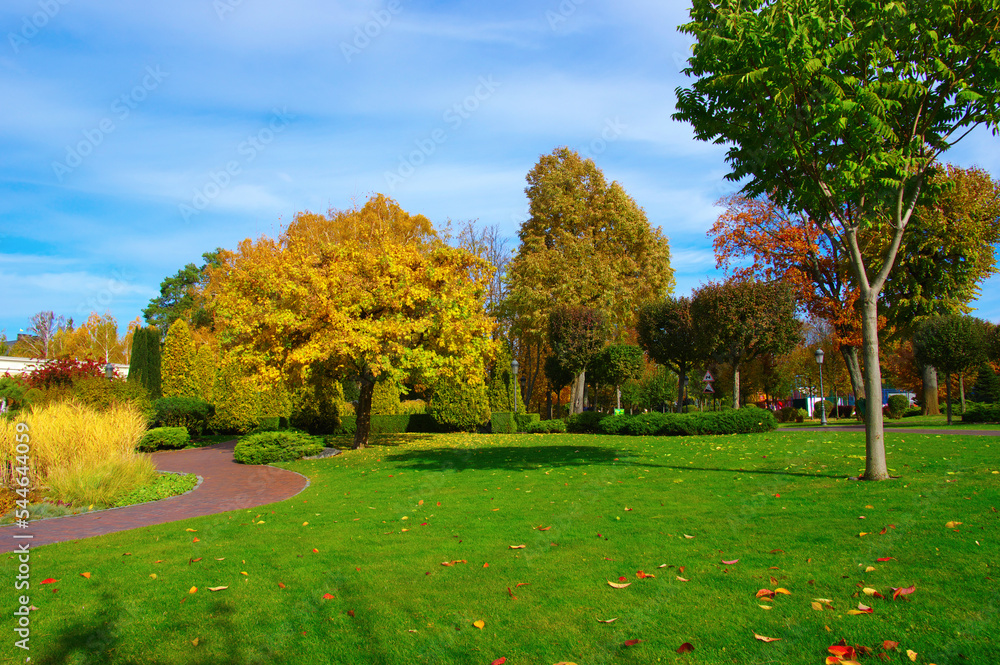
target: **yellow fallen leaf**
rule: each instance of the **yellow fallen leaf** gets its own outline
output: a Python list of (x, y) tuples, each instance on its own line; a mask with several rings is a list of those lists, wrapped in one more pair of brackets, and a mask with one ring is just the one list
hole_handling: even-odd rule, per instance
[(220, 558), (219, 558), (214, 559), (218, 561), (222, 561), (226, 558), (224, 557), (222, 557)]
[(245, 576), (248, 577), (248, 573), (244, 571), (241, 571), (240, 574)]
[(683, 534), (684, 538), (689, 539), (693, 539), (696, 537), (691, 535), (685, 534)]
[(815, 601), (810, 603), (813, 610), (820, 612), (823, 610), (823, 605), (820, 603)]
[(195, 639), (191, 641), (192, 645), (196, 647), (198, 646), (199, 642), (199, 638), (195, 638)]
[(196, 586), (192, 586), (190, 590), (189, 589), (189, 594), (193, 594), (197, 592), (198, 590)]
[(862, 592), (869, 596), (874, 596), (879, 592), (875, 589), (870, 587), (865, 587)]
[(829, 605), (830, 604), (832, 604), (833, 600), (824, 598), (814, 598), (813, 601)]
[(918, 653), (908, 649), (906, 652), (907, 655), (912, 662), (916, 662), (918, 654), (916, 654)]
[(677, 581), (684, 582), (689, 582), (689, 580), (680, 576), (677, 576)]
[(192, 528), (187, 528), (186, 531), (189, 532), (196, 532), (196, 530)]
[(309, 522), (303, 522), (302, 526), (308, 526)]
[(790, 591), (784, 588), (779, 587), (775, 589), (775, 594), (792, 595)]
[(870, 510), (875, 508), (874, 507), (873, 505), (872, 505), (866, 505), (865, 508)]
[(765, 610), (771, 610), (772, 608), (772, 606), (764, 605), (760, 604), (759, 607)]
[(754, 633), (754, 637), (758, 640), (767, 643), (779, 641), (783, 638), (775, 638), (763, 636), (758, 634)]
[(597, 620), (598, 622), (608, 624), (612, 623), (618, 620), (618, 617), (607, 620)]
[(474, 622), (473, 621), (473, 625), (479, 629), (483, 629), (485, 626), (485, 622), (482, 620), (478, 620)]
[(156, 578), (157, 580), (157, 576), (154, 572), (154, 574), (150, 574), (150, 578), (155, 580)]
[(873, 566), (868, 566), (865, 570), (866, 573), (875, 571), (877, 569)]
[(608, 585), (614, 588), (619, 589), (623, 589), (631, 585), (630, 581), (629, 583), (620, 584), (609, 581), (607, 581)]
[(91, 578), (91, 573), (89, 572), (84, 572), (80, 574), (83, 577), (89, 579)]
[(859, 537), (863, 537), (870, 534), (868, 533), (870, 532), (860, 532), (859, 535)]
[(945, 524), (946, 528), (952, 529), (962, 525), (963, 524), (962, 522), (954, 521), (950, 521)]
[(513, 545), (509, 546), (509, 549), (522, 549), (526, 548), (526, 545)]
[(228, 589), (228, 586), (219, 586), (215, 587), (209, 587), (208, 590), (214, 592), (220, 591), (223, 590)]

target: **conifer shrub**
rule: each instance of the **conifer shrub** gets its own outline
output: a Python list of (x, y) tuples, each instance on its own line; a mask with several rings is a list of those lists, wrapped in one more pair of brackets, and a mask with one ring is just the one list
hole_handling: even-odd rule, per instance
[(279, 462), (294, 461), (303, 457), (318, 455), (325, 447), (322, 441), (302, 432), (291, 431), (281, 432), (263, 432), (243, 437), (237, 444), (234, 453), (234, 458), (238, 463), (257, 465)]
[(188, 430), (184, 427), (160, 427), (149, 430), (142, 438), (137, 446), (137, 450), (143, 452), (152, 452), (165, 449), (180, 449), (186, 447), (191, 439)]
[(444, 431), (452, 431), (475, 432), (490, 421), (491, 414), (486, 387), (483, 383), (475, 384), (464, 383), (451, 378), (443, 378), (436, 384), (430, 404), (429, 412), (438, 427)]

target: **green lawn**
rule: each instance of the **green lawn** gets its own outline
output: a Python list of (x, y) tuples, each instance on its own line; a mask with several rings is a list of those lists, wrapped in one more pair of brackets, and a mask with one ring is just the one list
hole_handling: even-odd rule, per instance
[[(949, 427), (946, 415), (928, 416), (918, 416), (903, 418), (898, 420), (884, 419), (885, 428), (913, 428), (922, 429), (953, 428), (957, 430), (1000, 430), (1000, 425), (983, 423), (963, 423), (960, 414), (956, 412), (953, 415), (953, 424)], [(783, 423), (778, 426), (781, 428), (821, 427), (819, 419), (810, 419), (802, 423)], [(831, 418), (827, 421), (829, 426), (861, 426), (862, 423), (853, 418), (837, 419)]]
[[(404, 436), (382, 438), (380, 446), (330, 459), (282, 465), (309, 476), (311, 484), (300, 496), (278, 504), (38, 549), (31, 555), (32, 663), (187, 663), (201, 665), (267, 663), (491, 663), (503, 656), (509, 665), (559, 663), (820, 663), (837, 640), (874, 648), (887, 639), (900, 643), (887, 662), (909, 663), (905, 649), (917, 651), (917, 663), (998, 663), (1000, 458), (1000, 441), (983, 437), (897, 435), (888, 439), (890, 468), (902, 478), (873, 485), (846, 479), (863, 469), (863, 435), (854, 432), (777, 432), (763, 435), (690, 438), (637, 438), (576, 435)], [(26, 662), (7, 637), (3, 662)], [(893, 602), (891, 588), (912, 586), (916, 593)], [(788, 589), (771, 601), (755, 597), (759, 589)], [(1, 610), (10, 618), (15, 594), (5, 593)], [(874, 608), (871, 614), (849, 615), (860, 601)], [(867, 598), (862, 588), (875, 588), (890, 600)], [(16, 562), (9, 556), (3, 570), (13, 579)], [(675, 653), (685, 641), (695, 646), (692, 654)], [(758, 642), (753, 633), (782, 640)], [(611, 588), (623, 576), (630, 587)], [(637, 579), (639, 569), (656, 577)]]

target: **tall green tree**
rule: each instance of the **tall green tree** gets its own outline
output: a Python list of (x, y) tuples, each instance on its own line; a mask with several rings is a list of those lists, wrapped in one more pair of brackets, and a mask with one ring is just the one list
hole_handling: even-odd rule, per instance
[(639, 342), (653, 360), (674, 372), (678, 378), (677, 400), (678, 411), (682, 409), (689, 372), (708, 357), (708, 351), (705, 347), (705, 341), (696, 329), (691, 313), (691, 299), (687, 297), (673, 298), (669, 297), (662, 301), (648, 304), (641, 309), (638, 316), (637, 331)]
[(160, 335), (159, 331), (152, 327), (139, 327), (132, 334), (128, 382), (137, 382), (144, 386), (152, 399), (156, 399), (161, 396)]
[(615, 388), (616, 398), (616, 408), (621, 408), (621, 386), (630, 380), (638, 379), (643, 369), (644, 361), (644, 354), (641, 347), (630, 344), (610, 344), (601, 349), (593, 363), (592, 381), (597, 384), (611, 385)]
[(160, 295), (152, 299), (142, 313), (148, 324), (156, 327), (165, 334), (177, 319), (183, 319), (193, 327), (210, 327), (212, 323), (204, 296), (204, 289), (207, 284), (209, 268), (220, 266), (220, 248), (212, 252), (207, 252), (202, 255), (204, 263), (200, 266), (190, 263), (162, 281), (160, 287)]
[(162, 392), (165, 397), (201, 397), (195, 372), (196, 350), (191, 334), (190, 328), (184, 319), (179, 318), (175, 320), (167, 334), (163, 352), (162, 369)]
[(740, 371), (745, 364), (765, 354), (781, 355), (792, 350), (801, 338), (801, 324), (795, 317), (795, 304), (791, 289), (785, 285), (748, 280), (733, 280), (722, 283), (708, 283), (695, 291), (691, 302), (691, 313), (696, 332), (716, 359), (729, 364), (733, 373), (733, 407), (740, 408)]
[(916, 357), (919, 363), (932, 366), (945, 374), (948, 424), (952, 422), (951, 375), (967, 371), (982, 363), (986, 359), (990, 329), (986, 322), (967, 315), (956, 315), (952, 314), (926, 319), (918, 326), (914, 335), (914, 348)]
[[(690, 88), (679, 88), (676, 119), (692, 123), (697, 139), (728, 145), (729, 180), (745, 183), (742, 191), (751, 196), (771, 195), (777, 203), (811, 218), (848, 259), (860, 293), (866, 395), (880, 395), (882, 386), (878, 349), (878, 299), (893, 267), (914, 210), (924, 194), (933, 198), (934, 183), (930, 179), (936, 158), (978, 125), (997, 127), (1000, 116), (1000, 10), (994, 1), (945, 0), (907, 4), (890, 0), (830, 0), (824, 3), (777, 0), (692, 0), (691, 21), (680, 28), (697, 40), (685, 73), (697, 79)], [(866, 409), (866, 480), (888, 479), (881, 409)], [(866, 257), (858, 239), (862, 229), (873, 229), (886, 238), (884, 252), (874, 259)]]
[(606, 342), (608, 331), (607, 320), (603, 312), (597, 309), (579, 306), (563, 306), (555, 309), (550, 313), (549, 332), (549, 342), (555, 356), (563, 368), (574, 375), (571, 405), (571, 413), (582, 413), (584, 406), (584, 394), (586, 382), (586, 371)]

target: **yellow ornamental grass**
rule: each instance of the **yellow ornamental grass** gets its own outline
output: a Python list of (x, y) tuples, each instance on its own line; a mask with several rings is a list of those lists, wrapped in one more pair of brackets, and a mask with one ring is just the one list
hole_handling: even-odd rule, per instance
[(15, 438), (17, 422), (27, 424), (29, 437), (28, 472), (32, 488), (48, 490), (50, 498), (78, 504), (110, 504), (139, 485), (152, 479), (156, 469), (148, 457), (136, 453), (134, 449), (146, 430), (147, 424), (144, 416), (132, 406), (120, 405), (99, 412), (74, 402), (66, 401), (34, 409), (16, 421), (0, 421), (0, 479), (6, 487), (14, 487), (13, 466), (19, 466)]

